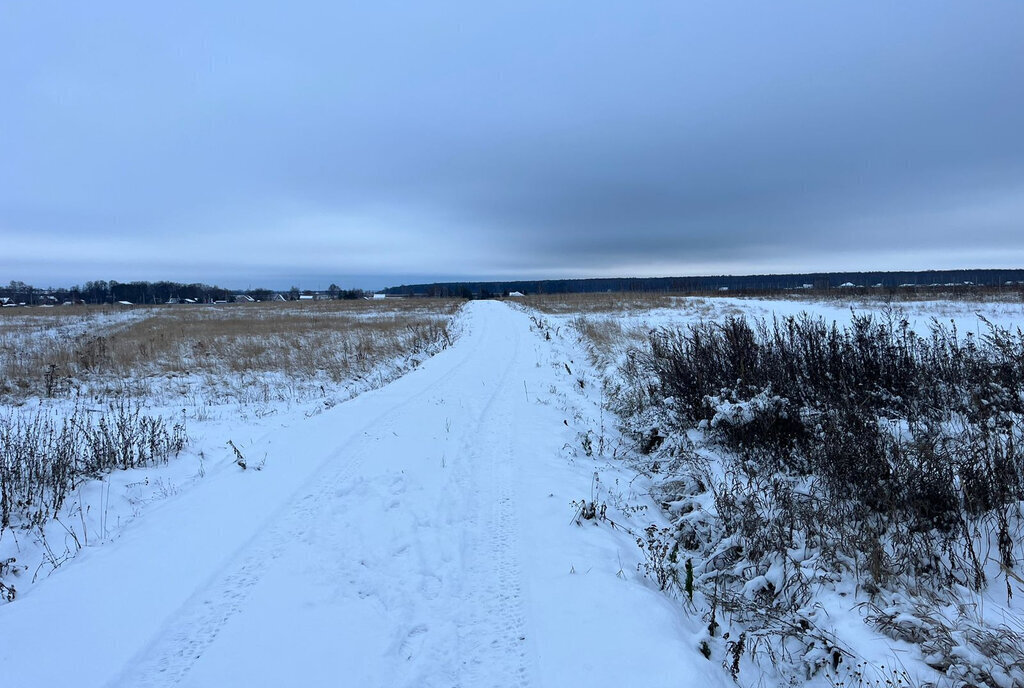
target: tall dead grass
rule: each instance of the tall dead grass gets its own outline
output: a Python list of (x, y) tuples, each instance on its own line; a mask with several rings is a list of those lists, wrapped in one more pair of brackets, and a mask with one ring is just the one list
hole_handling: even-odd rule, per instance
[(338, 382), (372, 368), (375, 364), (420, 350), (433, 342), (449, 342), (448, 319), (460, 303), (455, 301), (392, 301), (330, 301), (326, 302), (237, 304), (221, 306), (155, 306), (119, 313), (104, 309), (18, 309), (18, 314), (0, 318), (0, 395), (14, 401), (32, 396), (55, 397), (88, 390), (90, 384), (197, 374), (203, 376), (280, 374), (294, 378)]
[(691, 294), (659, 292), (614, 292), (547, 294), (532, 294), (517, 300), (541, 312), (560, 315), (577, 313), (586, 314), (619, 314), (665, 308), (708, 311), (697, 315), (711, 315), (721, 310), (722, 298), (761, 299), (785, 301), (815, 302), (866, 308), (887, 304), (933, 302), (990, 304), (994, 303), (1017, 304), (1024, 302), (1024, 288), (967, 288), (927, 287), (892, 289), (858, 287), (821, 290), (792, 290), (765, 292), (739, 291), (695, 295)]
[(607, 314), (649, 310), (657, 308), (676, 308), (681, 300), (687, 302), (699, 302), (704, 300), (697, 298), (686, 298), (665, 293), (641, 292), (602, 292), (597, 293), (536, 294), (527, 296), (517, 300), (532, 308), (545, 313), (560, 315), (567, 314)]

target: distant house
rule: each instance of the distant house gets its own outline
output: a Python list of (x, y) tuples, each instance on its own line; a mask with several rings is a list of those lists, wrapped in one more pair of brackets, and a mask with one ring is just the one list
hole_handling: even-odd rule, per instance
[(523, 292), (517, 291), (512, 291), (507, 295), (510, 297), (523, 297), (525, 296)]
[(127, 307), (131, 307), (135, 305), (132, 302), (123, 300), (122, 301), (118, 301), (117, 300), (116, 305), (126, 306)]
[(383, 293), (374, 293), (371, 297), (375, 300), (379, 300), (387, 298), (387, 295)]
[(298, 297), (300, 301), (310, 301), (314, 300), (314, 295), (309, 295), (303, 294)]
[(235, 303), (251, 303), (256, 302), (254, 298), (248, 295), (243, 294), (239, 294), (233, 296)]
[(184, 300), (183, 298), (183, 303), (188, 304), (195, 304), (199, 302), (196, 299), (186, 298)]
[(283, 295), (279, 293), (275, 293), (268, 299), (269, 301), (282, 302), (287, 300)]

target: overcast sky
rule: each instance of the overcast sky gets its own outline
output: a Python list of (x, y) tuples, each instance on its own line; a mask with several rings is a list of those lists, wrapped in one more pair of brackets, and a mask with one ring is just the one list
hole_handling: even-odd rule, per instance
[(436, 279), (670, 275), (838, 270), (1024, 266), (1024, 1), (828, 2), (604, 2), (337, 2), (66, 2), (0, 1), (0, 280), (64, 286), (91, 279), (204, 281), (229, 286), (379, 286)]

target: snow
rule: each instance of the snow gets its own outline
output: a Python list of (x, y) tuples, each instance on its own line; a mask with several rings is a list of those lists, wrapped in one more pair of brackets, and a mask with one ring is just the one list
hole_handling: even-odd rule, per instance
[[(1013, 586), (1014, 599), (1009, 599), (1006, 577), (993, 558), (985, 568), (990, 585), (980, 593), (956, 588), (957, 604), (945, 609), (917, 606), (917, 600), (898, 595), (891, 597), (870, 595), (857, 587), (854, 575), (816, 580), (813, 609), (802, 610), (817, 629), (830, 637), (830, 644), (848, 653), (838, 672), (820, 672), (813, 676), (766, 676), (767, 664), (755, 665), (744, 655), (739, 680), (745, 686), (757, 681), (770, 686), (786, 679), (818, 685), (922, 685), (959, 679), (977, 684), (978, 678), (954, 667), (945, 675), (934, 668), (942, 666), (932, 658), (930, 667), (923, 652), (936, 645), (913, 644), (884, 635), (868, 624), (870, 614), (897, 614), (908, 609), (935, 617), (928, 637), (946, 633), (951, 637), (950, 650), (954, 656), (972, 656), (969, 665), (992, 674), (994, 682), (1023, 686), (1024, 675), (1014, 648), (998, 651), (991, 642), (985, 650), (995, 657), (983, 656), (966, 638), (984, 636), (984, 628), (999, 625), (1019, 634), (1024, 626), (1016, 605), (1021, 586)], [(589, 355), (612, 393), (625, 388), (620, 367), (630, 361), (630, 347), (642, 346), (652, 331), (733, 316), (779, 319), (806, 313), (843, 326), (849, 324), (853, 315), (870, 314), (877, 318), (905, 319), (913, 330), (926, 336), (934, 322), (955, 327), (960, 337), (986, 335), (989, 322), (1017, 333), (1024, 322), (1024, 304), (1005, 302), (969, 302), (945, 301), (887, 303), (852, 299), (839, 301), (709, 298), (675, 298), (670, 308), (644, 308), (638, 299), (620, 311), (582, 315), (574, 313), (541, 316), (550, 332), (574, 330), (581, 339), (590, 338), (592, 345)], [(726, 424), (738, 426), (748, 422), (758, 411), (779, 401), (767, 391), (747, 401), (737, 402), (727, 398), (711, 398), (717, 413), (708, 425)], [(742, 592), (750, 598), (763, 588), (782, 589), (780, 571), (774, 566), (751, 579)], [(674, 515), (690, 513), (697, 522), (708, 505), (689, 498), (664, 505)], [(635, 422), (634, 432), (648, 432), (658, 423), (642, 417)], [(801, 561), (798, 550), (791, 555), (813, 578), (813, 562)], [(715, 451), (698, 448), (700, 457), (714, 463)], [(981, 525), (989, 540), (987, 551), (995, 551), (990, 527)], [(923, 618), (909, 614), (897, 620), (925, 624)], [(713, 644), (713, 658), (727, 653), (727, 647)], [(663, 446), (678, 448), (670, 436)], [(670, 410), (674, 400), (665, 398), (663, 405)], [(661, 453), (658, 458), (672, 456), (671, 450)], [(642, 379), (629, 384), (644, 386)], [(691, 442), (700, 433), (690, 432)], [(799, 652), (798, 646), (785, 651)]]
[[(648, 494), (650, 483), (616, 458), (623, 443), (603, 406), (602, 375), (610, 374), (626, 346), (617, 339), (596, 371), (572, 327), (576, 315), (540, 316), (518, 304), (483, 301), (468, 303), (457, 317), (455, 343), (436, 355), (368, 374), (366, 380), (412, 371), (377, 390), (364, 380), (341, 382), (323, 398), (281, 398), (240, 381), (236, 397), (253, 399), (238, 407), (189, 405), (190, 452), (166, 466), (119, 472), (84, 485), (77, 499), (85, 508), (46, 529), (58, 566), (37, 566), (42, 544), (0, 533), (0, 561), (15, 548), (23, 566), (15, 602), (0, 605), (0, 675), (10, 684), (108, 686), (324, 685), (393, 686), (733, 685), (718, 659), (706, 661), (697, 648), (707, 637), (707, 620), (643, 575), (636, 535), (668, 523)], [(641, 337), (654, 328), (731, 315), (782, 317), (806, 312), (845, 324), (854, 312), (882, 310), (870, 303), (679, 298), (672, 307), (587, 318), (614, 321), (625, 339)], [(889, 639), (867, 626), (856, 588), (844, 581), (820, 593), (812, 621), (839, 634), (838, 642), (875, 666), (905, 666), (914, 681), (934, 680), (916, 645)], [(923, 333), (934, 319), (983, 335), (984, 319), (1014, 329), (1024, 320), (1024, 304), (917, 302), (900, 304), (897, 314)], [(139, 316), (132, 310), (30, 334), (52, 339), (95, 326), (124, 327)], [(771, 396), (746, 402), (719, 399), (716, 423), (740, 424)], [(1008, 617), (1002, 622), (1019, 629), (1019, 616), (999, 598), (998, 586), (964, 603)], [(171, 388), (199, 385), (185, 376), (151, 383), (154, 401), (165, 403)], [(783, 571), (776, 566), (748, 584), (747, 595), (782, 582)], [(575, 520), (580, 500), (607, 505), (606, 519)], [(228, 438), (246, 455), (249, 470), (238, 468)], [(922, 620), (906, 614), (898, 622), (918, 626)], [(71, 559), (75, 537), (84, 547)], [(0, 332), (9, 342), (26, 335)]]
[(551, 323), (553, 330), (572, 329), (580, 320), (600, 325), (612, 324), (619, 334), (610, 351), (594, 352), (611, 356), (597, 362), (601, 374), (612, 374), (631, 344), (646, 340), (648, 333), (659, 328), (674, 328), (700, 321), (720, 320), (730, 316), (742, 316), (770, 321), (807, 314), (841, 326), (849, 325), (853, 315), (870, 314), (877, 318), (905, 318), (911, 330), (920, 335), (929, 335), (933, 323), (955, 327), (960, 336), (971, 335), (979, 338), (989, 331), (985, 321), (1014, 332), (1024, 323), (1024, 302), (921, 301), (886, 302), (853, 298), (828, 300), (814, 299), (775, 299), (720, 297), (672, 297), (672, 307), (628, 308), (612, 313), (578, 314), (544, 314), (543, 318)]
[[(194, 456), (182, 463), (110, 478), (115, 495), (143, 477), (154, 482), (174, 474), (173, 488), (110, 537), (97, 537), (76, 556), (0, 610), (0, 665), (5, 684), (104, 686), (322, 685), (399, 686), (726, 685), (727, 674), (696, 652), (703, 625), (637, 572), (642, 556), (633, 534), (661, 518), (635, 476), (592, 449), (606, 440), (590, 433), (603, 425), (582, 350), (564, 338), (540, 331), (526, 314), (497, 302), (472, 302), (462, 310), (458, 341), (391, 384), (311, 415), (301, 408), (283, 408), (259, 434), (238, 444), (254, 468), (242, 472), (225, 451), (199, 465)], [(597, 497), (609, 503), (609, 521), (575, 521), (572, 501)]]

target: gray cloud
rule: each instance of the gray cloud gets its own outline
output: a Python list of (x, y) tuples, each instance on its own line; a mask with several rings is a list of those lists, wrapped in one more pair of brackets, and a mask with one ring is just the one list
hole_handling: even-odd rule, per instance
[(840, 7), (719, 3), (463, 4), (298, 3), (285, 10), (270, 2), (238, 8), (197, 1), (157, 9), (120, 1), (80, 7), (5, 6), (0, 17), (0, 79), (8, 106), (0, 110), (0, 237), (7, 238), (0, 272), (13, 278), (57, 283), (97, 277), (252, 280), (332, 274), (407, 277), (545, 276), (688, 272), (947, 267), (1019, 264), (1024, 256), (1021, 195), (1024, 190), (1024, 133), (1021, 129), (1024, 7), (1015, 2), (962, 4), (921, 2)]

